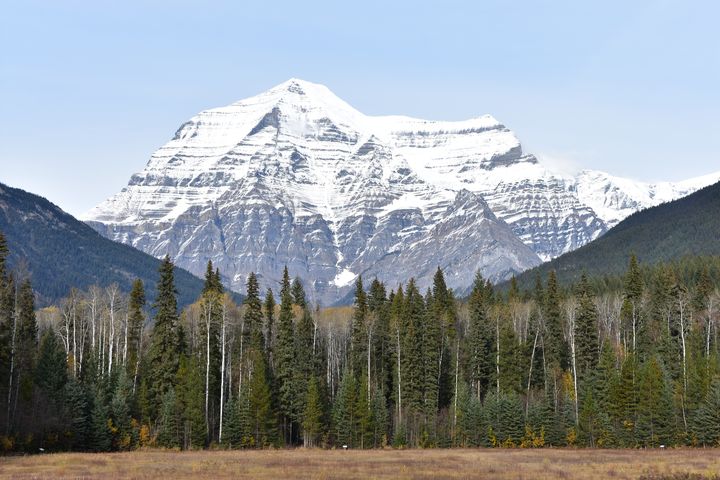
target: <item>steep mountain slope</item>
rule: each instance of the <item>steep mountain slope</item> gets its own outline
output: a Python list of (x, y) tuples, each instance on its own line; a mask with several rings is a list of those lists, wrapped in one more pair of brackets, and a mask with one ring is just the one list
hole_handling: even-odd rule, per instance
[(685, 256), (720, 255), (720, 182), (680, 199), (632, 214), (601, 237), (582, 247), (526, 272), (518, 277), (519, 284), (527, 288), (531, 287), (537, 274), (544, 278), (550, 270), (555, 270), (560, 281), (567, 284), (578, 280), (583, 271), (593, 275), (620, 274), (625, 271), (631, 254), (635, 253), (641, 263), (653, 263), (670, 260)]
[[(489, 115), (458, 122), (436, 122), (397, 116), (371, 117), (358, 112), (321, 85), (292, 79), (266, 92), (228, 106), (201, 112), (180, 127), (173, 139), (154, 153), (143, 171), (132, 176), (127, 187), (82, 217), (104, 235), (159, 257), (168, 253), (182, 266), (200, 275), (208, 258), (218, 265), (232, 287), (239, 288), (249, 271), (257, 272), (263, 286), (274, 286), (285, 263), (293, 273), (315, 282), (307, 288), (313, 299), (329, 305), (346, 295), (356, 275), (375, 275), (393, 285), (415, 274), (422, 288), (428, 285), (431, 277), (424, 273), (440, 266), (449, 271), (450, 286), (461, 291), (469, 285), (473, 276), (464, 274), (478, 269), (496, 282), (594, 240), (629, 209), (623, 202), (605, 221), (587, 202), (614, 208), (613, 197), (606, 201), (604, 192), (582, 186), (584, 180), (555, 173), (544, 168), (533, 155), (524, 153), (516, 135)], [(433, 263), (416, 270), (419, 257), (431, 253), (424, 261)], [(591, 200), (581, 200), (580, 190)], [(640, 198), (633, 205), (645, 207)]]
[[(27, 268), (41, 304), (54, 301), (68, 294), (71, 287), (85, 288), (95, 284), (106, 286), (116, 281), (124, 292), (129, 292), (134, 278), (141, 278), (145, 284), (149, 301), (155, 298), (155, 287), (158, 277), (159, 260), (134, 248), (104, 238), (87, 225), (66, 213), (44, 198), (0, 183), (0, 229), (7, 239), (10, 251), (9, 262), (11, 267)], [(181, 306), (194, 301), (202, 290), (203, 281), (182, 269), (176, 269), (176, 285)]]

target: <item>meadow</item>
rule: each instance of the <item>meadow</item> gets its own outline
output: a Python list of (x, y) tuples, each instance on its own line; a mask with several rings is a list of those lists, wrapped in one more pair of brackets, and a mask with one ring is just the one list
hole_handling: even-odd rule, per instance
[(29, 479), (66, 479), (123, 478), (146, 479), (170, 478), (174, 480), (210, 478), (285, 479), (507, 479), (619, 479), (662, 479), (671, 474), (700, 474), (673, 478), (710, 478), (720, 472), (720, 451), (707, 449), (632, 450), (552, 449), (526, 450), (487, 449), (381, 450), (347, 450), (294, 449), (288, 450), (213, 451), (174, 451), (152, 450), (117, 453), (63, 453), (0, 458), (0, 478)]

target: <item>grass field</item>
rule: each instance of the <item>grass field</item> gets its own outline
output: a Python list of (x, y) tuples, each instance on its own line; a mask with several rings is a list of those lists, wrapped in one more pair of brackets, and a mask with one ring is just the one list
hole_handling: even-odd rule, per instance
[(146, 451), (98, 454), (66, 453), (0, 458), (0, 477), (21, 479), (46, 478), (58, 479), (121, 478), (155, 479), (162, 478), (199, 480), (204, 478), (293, 479), (297, 478), (320, 479), (467, 479), (637, 479), (643, 475), (688, 472), (710, 475), (720, 473), (720, 450), (683, 449), (675, 450), (470, 450), (414, 450), (334, 451), (297, 449), (269, 451), (200, 451), (192, 452)]

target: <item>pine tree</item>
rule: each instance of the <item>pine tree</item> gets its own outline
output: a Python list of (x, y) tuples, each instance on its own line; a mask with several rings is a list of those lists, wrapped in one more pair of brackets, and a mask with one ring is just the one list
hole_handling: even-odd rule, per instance
[(242, 426), (242, 421), (240, 417), (240, 411), (238, 402), (236, 398), (231, 398), (226, 405), (224, 411), (223, 434), (221, 441), (222, 443), (227, 445), (231, 448), (239, 448), (241, 444), (243, 435)]
[(176, 387), (176, 400), (178, 410), (181, 414), (182, 423), (180, 429), (183, 448), (201, 448), (205, 445), (207, 436), (207, 429), (204, 412), (204, 376), (198, 358), (194, 356), (190, 357), (182, 356), (177, 374)]
[(489, 390), (492, 374), (494, 344), (490, 327), (487, 317), (487, 310), (484, 291), (484, 280), (478, 271), (475, 278), (468, 305), (470, 314), (467, 344), (467, 356), (471, 393), (475, 398), (483, 399)]
[(174, 266), (167, 255), (160, 265), (160, 279), (157, 286), (157, 298), (155, 302), (156, 313), (148, 353), (148, 382), (150, 411), (154, 412), (154, 406), (162, 403), (166, 393), (174, 386), (175, 376), (178, 369), (182, 351), (181, 338), (177, 308), (176, 292), (174, 284)]
[(356, 387), (353, 375), (347, 369), (343, 375), (333, 406), (332, 416), (333, 424), (333, 432), (337, 447), (345, 445), (352, 447), (355, 430), (355, 413)]
[(422, 388), (423, 392), (423, 408), (427, 421), (432, 424), (438, 410), (440, 389), (440, 360), (443, 348), (441, 324), (443, 316), (440, 309), (435, 308), (436, 302), (447, 302), (447, 299), (433, 297), (429, 292), (429, 303), (426, 308), (421, 327), (423, 380)]
[(65, 394), (65, 416), (67, 420), (70, 436), (71, 434), (70, 447), (74, 450), (86, 450), (90, 447), (91, 435), (93, 433), (92, 416), (92, 398), (90, 393), (86, 390), (85, 386), (76, 379), (71, 378), (66, 385)]
[(44, 333), (41, 339), (35, 373), (35, 382), (45, 399), (52, 405), (61, 405), (64, 398), (64, 391), (67, 380), (67, 359), (64, 351), (58, 342), (56, 333), (50, 327)]
[(264, 352), (263, 319), (262, 304), (259, 295), (259, 286), (257, 278), (255, 274), (251, 271), (247, 281), (247, 294), (244, 301), (245, 309), (244, 319), (245, 325), (245, 329), (249, 334), (249, 347), (260, 352)]
[(457, 315), (454, 295), (446, 284), (443, 271), (438, 267), (433, 279), (433, 285), (432, 296), (434, 300), (432, 305), (433, 313), (437, 320), (439, 328), (438, 386), (437, 407), (443, 409), (448, 407), (454, 394), (454, 376), (458, 370), (454, 366), (456, 356), (454, 352), (458, 346), (457, 337)]
[(636, 433), (636, 438), (642, 445), (656, 447), (662, 444), (667, 444), (672, 440), (673, 410), (671, 395), (666, 386), (663, 377), (663, 373), (656, 358), (652, 357), (640, 371), (640, 375), (638, 392), (637, 421), (635, 429)]
[(272, 372), (274, 365), (274, 359), (273, 354), (275, 346), (275, 331), (274, 318), (275, 306), (276, 306), (272, 289), (268, 288), (265, 299), (264, 305), (265, 325), (264, 329), (265, 331), (265, 350), (270, 370)]
[(512, 326), (509, 322), (504, 322), (500, 327), (499, 383), (500, 385), (500, 390), (507, 393), (512, 392), (519, 393), (523, 391), (523, 366), (525, 359), (522, 354), (518, 340)]
[(314, 375), (310, 380), (308, 384), (305, 403), (305, 409), (303, 413), (303, 436), (306, 447), (314, 447), (318, 445), (318, 442), (323, 432), (323, 407), (317, 379)]
[(371, 401), (371, 417), (370, 421), (372, 426), (372, 446), (375, 447), (384, 446), (388, 440), (388, 434), (389, 418), (385, 395), (382, 391), (375, 389), (372, 394)]
[(136, 388), (140, 357), (142, 334), (145, 321), (144, 309), (146, 304), (146, 299), (144, 285), (141, 279), (136, 279), (133, 284), (128, 306), (128, 323), (127, 346), (127, 370), (132, 379), (133, 391)]
[(371, 368), (370, 377), (383, 393), (387, 403), (391, 399), (393, 391), (393, 380), (392, 341), (390, 329), (390, 309), (384, 284), (375, 278), (371, 284), (368, 296), (368, 311), (371, 318), (372, 330), (371, 361)]
[(372, 424), (372, 415), (370, 401), (368, 394), (368, 382), (367, 375), (363, 373), (360, 378), (354, 407), (355, 407), (353, 416), (355, 421), (354, 429), (355, 435), (354, 445), (360, 448), (368, 448), (371, 444), (374, 427)]
[(545, 349), (545, 357), (549, 366), (549, 370), (555, 375), (560, 371), (566, 369), (568, 365), (568, 346), (564, 339), (561, 317), (560, 300), (560, 295), (558, 290), (557, 277), (555, 272), (551, 271), (548, 276), (547, 287), (545, 291), (544, 311), (545, 325), (545, 333), (543, 337), (543, 342)]
[(633, 353), (638, 349), (638, 343), (645, 345), (644, 339), (638, 339), (642, 332), (641, 325), (641, 303), (643, 292), (643, 281), (637, 258), (633, 253), (630, 258), (627, 271), (624, 280), (624, 301), (621, 313), (623, 321), (630, 333), (631, 341), (631, 346)]
[(278, 399), (280, 415), (282, 421), (285, 444), (291, 444), (294, 440), (294, 431), (293, 424), (298, 418), (294, 408), (297, 404), (295, 397), (297, 393), (294, 384), (296, 363), (295, 362), (295, 350), (292, 299), (290, 288), (289, 274), (285, 266), (281, 290), (281, 304), (278, 322), (277, 345), (275, 359), (276, 370), (275, 375), (278, 386)]
[(276, 439), (274, 433), (274, 429), (276, 425), (276, 419), (272, 407), (272, 403), (271, 393), (266, 371), (265, 360), (260, 351), (253, 351), (251, 355), (252, 369), (252, 374), (249, 384), (248, 402), (249, 408), (250, 430), (250, 434), (254, 439), (254, 444), (259, 447), (263, 447), (275, 443)]
[(697, 412), (694, 422), (694, 430), (699, 442), (704, 446), (716, 446), (720, 445), (720, 378), (713, 381), (709, 390), (701, 406)]
[(306, 295), (300, 277), (296, 276), (293, 281), (291, 288), (292, 300), (293, 304), (297, 305), (303, 309), (307, 307)]
[(157, 438), (159, 445), (169, 448), (178, 447), (180, 444), (179, 438), (178, 417), (178, 407), (177, 400), (174, 388), (171, 386), (163, 395), (159, 411)]
[(299, 420), (302, 424), (302, 414), (305, 409), (305, 395), (300, 392), (307, 392), (309, 379), (317, 374), (316, 359), (313, 353), (314, 347), (315, 328), (312, 316), (308, 308), (303, 308), (303, 313), (296, 326), (295, 341), (295, 359), (296, 363), (294, 385), (298, 393), (295, 398), (296, 405), (294, 409), (300, 416)]
[(110, 405), (110, 416), (112, 420), (112, 431), (116, 448), (123, 449), (128, 449), (131, 445), (131, 418), (130, 411), (131, 391), (132, 387), (125, 371), (121, 371), (118, 377)]
[(355, 293), (354, 306), (351, 327), (351, 343), (350, 347), (351, 355), (351, 368), (354, 375), (359, 376), (366, 368), (367, 338), (368, 333), (367, 329), (368, 317), (368, 312), (367, 297), (363, 287), (362, 277), (358, 276), (355, 285)]
[(413, 278), (408, 284), (405, 299), (404, 314), (407, 319), (407, 328), (403, 342), (403, 358), (401, 363), (403, 382), (403, 402), (409, 414), (417, 414), (422, 411), (423, 401), (424, 374), (423, 369), (423, 347), (422, 337), (425, 314), (425, 304), (424, 299), (417, 288)]
[[(201, 325), (199, 339), (199, 349), (202, 362), (202, 377), (204, 385), (204, 412), (207, 442), (214, 438), (217, 426), (215, 420), (219, 409), (221, 357), (220, 334), (220, 327), (222, 323), (223, 307), (223, 288), (221, 283), (219, 271), (213, 268), (212, 262), (209, 261), (206, 268), (205, 283), (200, 302), (201, 310)], [(197, 439), (193, 438), (193, 444), (198, 445)]]
[(593, 299), (590, 292), (587, 278), (583, 273), (578, 289), (578, 304), (576, 312), (575, 329), (575, 351), (578, 381), (580, 384), (594, 370), (598, 363), (599, 357), (599, 344), (597, 319), (598, 315)]
[[(109, 409), (106, 403), (103, 392), (97, 391), (95, 397), (92, 413), (92, 450), (99, 452), (110, 451), (112, 439), (110, 428), (111, 423)], [(102, 388), (101, 386), (98, 390)]]

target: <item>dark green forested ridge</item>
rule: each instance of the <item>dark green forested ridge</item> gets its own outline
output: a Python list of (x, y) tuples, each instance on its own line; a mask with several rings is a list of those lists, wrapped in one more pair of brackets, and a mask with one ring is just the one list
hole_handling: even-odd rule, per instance
[(648, 264), (671, 261), (687, 256), (705, 256), (720, 255), (720, 186), (717, 182), (686, 197), (638, 212), (631, 215), (597, 239), (582, 247), (543, 264), (518, 276), (517, 281), (522, 288), (530, 288), (534, 283), (536, 274), (545, 278), (550, 270), (555, 270), (562, 285), (567, 285), (577, 282), (583, 272), (597, 277), (622, 274), (632, 252), (636, 254), (641, 263)]
[[(0, 229), (4, 234), (10, 247), (9, 265), (14, 267), (22, 264), (29, 272), (40, 303), (45, 304), (60, 300), (72, 287), (84, 289), (93, 285), (108, 286), (116, 282), (123, 291), (129, 292), (135, 278), (142, 278), (150, 296), (154, 298), (159, 260), (129, 246), (104, 238), (87, 225), (73, 217), (42, 197), (0, 183)], [(176, 284), (181, 305), (190, 304), (202, 290), (202, 281), (183, 269), (176, 269)]]
[(168, 257), (161, 262), (154, 295), (146, 295), (144, 282), (135, 281), (128, 292), (117, 287), (71, 291), (55, 305), (36, 311), (31, 281), (7, 266), (8, 247), (0, 234), (0, 447), (5, 451), (71, 450), (92, 451), (125, 450), (148, 446), (175, 448), (261, 448), (286, 446), (372, 448), (388, 446), (532, 448), (566, 446), (609, 447), (720, 446), (720, 256), (646, 266), (632, 256), (621, 274), (600, 279), (581, 275), (576, 283), (562, 288), (553, 271), (524, 291), (513, 281), (505, 294), (477, 274), (468, 301), (457, 300), (439, 268), (428, 291), (420, 292), (414, 280), (390, 289), (377, 280), (357, 279), (353, 306), (318, 310), (307, 304), (303, 283), (285, 270), (278, 294), (267, 291), (263, 300), (255, 274), (248, 275), (245, 301), (239, 306), (222, 286), (220, 272), (208, 261), (204, 286), (194, 304), (178, 308), (174, 266)]

